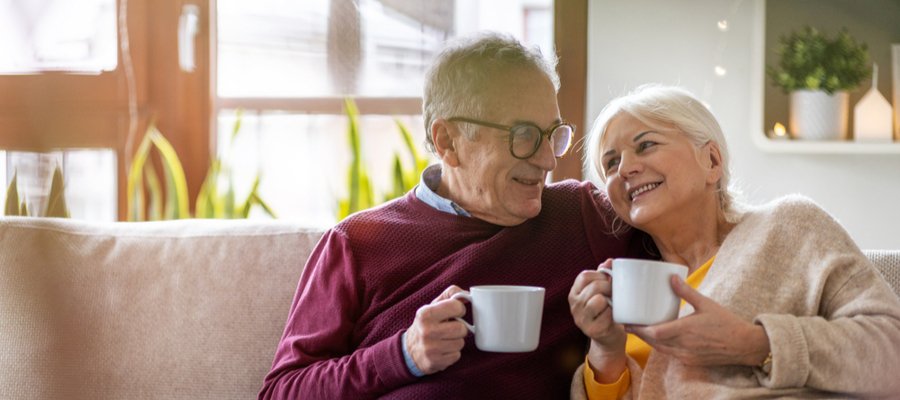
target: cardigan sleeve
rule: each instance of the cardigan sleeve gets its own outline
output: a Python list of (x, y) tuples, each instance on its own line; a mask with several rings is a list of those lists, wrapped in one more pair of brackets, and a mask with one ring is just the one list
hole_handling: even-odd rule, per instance
[(807, 387), (822, 390), (866, 396), (900, 395), (900, 324), (900, 303), (872, 266), (855, 273), (824, 306), (826, 312), (821, 316), (803, 317), (786, 314), (764, 314), (757, 317), (756, 322), (764, 326), (769, 337), (773, 358), (771, 375), (767, 376), (759, 370), (755, 371), (761, 384), (770, 388)]
[[(806, 299), (812, 294), (818, 294), (817, 310), (807, 315), (777, 314), (760, 314), (754, 320), (763, 326), (768, 334), (773, 360), (771, 374), (767, 376), (759, 370), (754, 369), (761, 385), (774, 389), (802, 387), (861, 396), (887, 396), (893, 398), (900, 395), (900, 329), (900, 301), (874, 267), (839, 224), (817, 206), (792, 209), (796, 217), (806, 220), (795, 224), (799, 235), (786, 235), (788, 240), (793, 239), (797, 251), (793, 267), (810, 274), (805, 286), (799, 286), (800, 290), (807, 290)], [(821, 285), (821, 291), (810, 290), (815, 285)]]
[(266, 378), (258, 399), (298, 399), (302, 398), (339, 399), (357, 399), (374, 398), (415, 380), (405, 365), (402, 353), (400, 332), (367, 348), (351, 348), (351, 333), (361, 313), (359, 296), (357, 291), (356, 268), (352, 252), (345, 237), (332, 230), (325, 234), (311, 255), (303, 271), (282, 338), (277, 348), (272, 367)]

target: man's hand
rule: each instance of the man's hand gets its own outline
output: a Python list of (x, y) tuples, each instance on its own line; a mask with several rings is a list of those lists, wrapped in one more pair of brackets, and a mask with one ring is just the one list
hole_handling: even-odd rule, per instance
[(672, 276), (672, 286), (676, 294), (694, 307), (695, 313), (673, 321), (647, 326), (628, 326), (627, 331), (638, 336), (657, 351), (672, 355), (688, 365), (697, 366), (742, 365), (754, 366), (760, 364), (766, 357), (770, 350), (768, 338), (763, 327), (741, 319), (730, 311), (696, 291), (677, 276)]
[(466, 311), (462, 301), (450, 299), (451, 295), (465, 291), (454, 285), (449, 287), (430, 304), (422, 307), (417, 310), (415, 319), (412, 325), (407, 331), (406, 336), (408, 352), (420, 371), (427, 375), (442, 371), (459, 360), (464, 346), (464, 339), (469, 332), (463, 323), (453, 319), (464, 315)]

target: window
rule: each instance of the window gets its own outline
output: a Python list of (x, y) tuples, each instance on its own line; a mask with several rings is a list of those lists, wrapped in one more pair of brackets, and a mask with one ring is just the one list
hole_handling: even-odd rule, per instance
[(63, 71), (96, 74), (105, 71), (114, 71), (117, 65), (117, 30), (115, 0), (44, 1), (40, 2), (25, 0), (0, 0), (0, 35), (4, 40), (0, 41), (0, 74), (29, 74), (44, 71)]
[(67, 204), (72, 218), (108, 221), (117, 220), (117, 162), (115, 149), (117, 145), (117, 85), (118, 49), (116, 0), (54, 0), (38, 2), (26, 0), (0, 0), (0, 65), (0, 123), (3, 127), (0, 142), (0, 160), (3, 182), (3, 199), (13, 176), (17, 177), (20, 201), (26, 204), (30, 215), (42, 215), (47, 206), (50, 185), (54, 169), (59, 166), (65, 179)]
[[(155, 117), (160, 131), (171, 143), (184, 166), (192, 208), (213, 156), (225, 158), (234, 165), (235, 191), (244, 195), (258, 172), (262, 174), (260, 194), (281, 217), (302, 219), (317, 227), (334, 224), (337, 198), (343, 196), (350, 153), (347, 143), (347, 120), (343, 113), (343, 98), (348, 95), (358, 104), (365, 158), (379, 194), (391, 188), (390, 172), (395, 151), (406, 162), (410, 161), (394, 118), (410, 130), (418, 146), (424, 139), (421, 115), (422, 72), (441, 43), (450, 37), (480, 29), (507, 30), (525, 41), (548, 49), (556, 35), (560, 46), (585, 47), (586, 31), (566, 32), (586, 21), (585, 4), (542, 0), (479, 1), (475, 0), (261, 0), (252, 2), (236, 0), (0, 0), (0, 75), (0, 175), (10, 179), (15, 171), (25, 180), (50, 179), (37, 167), (48, 162), (63, 167), (73, 218), (126, 220), (126, 167), (150, 120)], [(196, 10), (198, 35), (194, 38), (195, 70), (179, 69), (179, 20), (186, 6)], [(584, 62), (585, 55), (561, 53), (561, 109), (565, 109), (563, 91), (585, 85), (567, 82), (564, 61)], [(244, 109), (242, 130), (232, 143), (231, 133), (237, 109)], [(570, 109), (582, 112), (584, 96), (576, 94)], [(553, 19), (570, 21), (553, 27)], [(581, 171), (576, 159), (572, 171)]]
[[(553, 0), (489, 2), (470, 0), (358, 0), (257, 1), (217, 0), (217, 57), (214, 108), (217, 125), (217, 153), (234, 167), (236, 192), (247, 194), (257, 173), (261, 174), (260, 195), (283, 218), (298, 218), (315, 226), (328, 227), (336, 221), (338, 199), (346, 195), (346, 178), (351, 156), (347, 135), (347, 119), (343, 114), (343, 95), (355, 99), (360, 111), (361, 146), (377, 198), (390, 191), (395, 153), (408, 165), (412, 162), (394, 118), (409, 130), (420, 153), (426, 136), (420, 109), (425, 68), (444, 41), (454, 36), (482, 29), (506, 30), (527, 43), (539, 45), (546, 52), (553, 48)], [(231, 138), (237, 109), (244, 109), (240, 133), (232, 143)]]

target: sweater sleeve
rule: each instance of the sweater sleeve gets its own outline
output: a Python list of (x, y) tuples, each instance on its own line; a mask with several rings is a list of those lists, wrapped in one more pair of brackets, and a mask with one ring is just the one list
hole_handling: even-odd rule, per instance
[(808, 291), (806, 298), (815, 293), (821, 293), (815, 315), (761, 314), (754, 321), (764, 327), (769, 338), (773, 358), (771, 374), (767, 376), (760, 370), (754, 369), (761, 385), (774, 389), (804, 387), (865, 397), (876, 396), (897, 397), (900, 393), (900, 328), (900, 301), (887, 284), (838, 223), (820, 209), (809, 212), (805, 210), (792, 210), (807, 221), (797, 224), (802, 234), (789, 236), (796, 238), (797, 257), (792, 258), (795, 268), (817, 276), (808, 275), (806, 289), (821, 283), (822, 291)]
[[(643, 374), (643, 368), (632, 356), (626, 356), (626, 370), (620, 378), (619, 382), (609, 385), (601, 385), (595, 382), (593, 384), (588, 382), (587, 379), (593, 379), (593, 374), (588, 367), (587, 360), (577, 369), (573, 378), (570, 390), (570, 400), (577, 400), (613, 399), (624, 400), (629, 400), (638, 398)], [(603, 389), (603, 393), (591, 393), (591, 390)], [(598, 385), (607, 387), (601, 388)]]
[(900, 395), (900, 330), (900, 303), (873, 267), (869, 266), (853, 275), (826, 305), (825, 316), (796, 316), (788, 314), (761, 314), (755, 320), (764, 326), (769, 337), (773, 358), (771, 374), (767, 376), (759, 370), (755, 371), (761, 384), (771, 388), (808, 387), (821, 390), (867, 396)]
[(415, 380), (405, 365), (401, 347), (402, 331), (367, 348), (351, 348), (351, 333), (361, 313), (356, 276), (356, 268), (352, 252), (344, 236), (332, 230), (325, 234), (311, 255), (302, 274), (281, 341), (278, 345), (271, 370), (265, 378), (258, 399), (293, 399), (308, 398), (331, 399), (359, 399), (374, 398)]

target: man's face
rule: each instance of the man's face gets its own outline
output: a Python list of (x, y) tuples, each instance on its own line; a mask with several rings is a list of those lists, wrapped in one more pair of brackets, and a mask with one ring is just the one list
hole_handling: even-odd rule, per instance
[[(547, 174), (556, 167), (556, 160), (548, 142), (544, 137), (537, 153), (524, 160), (513, 157), (509, 150), (509, 131), (476, 125), (475, 141), (458, 140), (459, 167), (452, 170), (458, 183), (451, 198), (475, 217), (499, 225), (514, 226), (538, 215), (541, 210), (541, 196)], [(483, 116), (464, 116), (496, 124), (511, 126), (530, 121), (545, 130), (560, 120), (555, 90), (551, 80), (544, 73), (534, 70), (507, 71), (492, 81), (485, 112)], [(463, 122), (454, 122), (459, 129)]]

